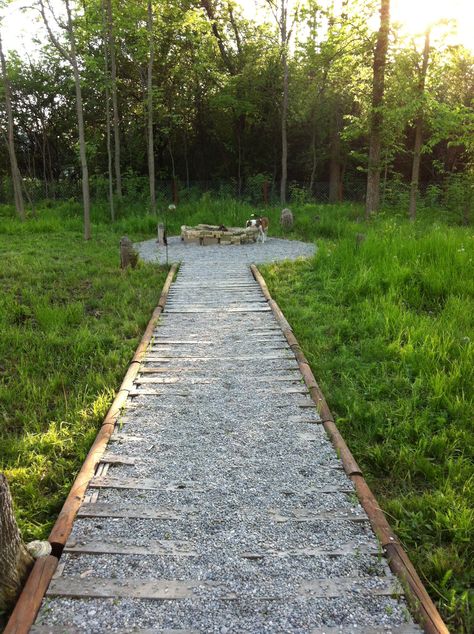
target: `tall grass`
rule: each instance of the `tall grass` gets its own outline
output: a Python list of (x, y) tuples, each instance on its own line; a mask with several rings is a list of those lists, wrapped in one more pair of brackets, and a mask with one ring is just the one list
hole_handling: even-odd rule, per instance
[(100, 226), (94, 226), (94, 240), (85, 244), (82, 238), (81, 222), (74, 214), (64, 218), (61, 205), (58, 210), (39, 210), (37, 218), (21, 223), (7, 216), (0, 219), (0, 319), (2, 335), (0, 342), (0, 469), (5, 472), (11, 486), (19, 523), (25, 539), (45, 537), (79, 468), (127, 368), (130, 359), (160, 294), (165, 271), (147, 264), (134, 270), (120, 271), (118, 236)]
[(336, 220), (331, 238), (320, 239), (318, 255), (310, 262), (274, 264), (263, 270), (272, 292), (290, 321), (335, 414), (337, 423), (399, 536), (453, 631), (467, 633), (474, 630), (473, 560), (474, 492), (474, 236), (472, 230), (420, 223), (414, 225), (384, 217), (364, 229), (367, 238), (360, 244), (355, 238), (356, 226), (348, 222), (341, 234)]

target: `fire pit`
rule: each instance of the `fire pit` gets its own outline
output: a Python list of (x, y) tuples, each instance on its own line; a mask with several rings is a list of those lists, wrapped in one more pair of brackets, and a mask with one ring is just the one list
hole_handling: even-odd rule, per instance
[(197, 243), (203, 246), (219, 244), (243, 244), (256, 242), (258, 234), (258, 228), (254, 227), (245, 228), (239, 227), (229, 227), (213, 225), (200, 224), (194, 227), (190, 227), (183, 225), (181, 228), (181, 240), (186, 243)]

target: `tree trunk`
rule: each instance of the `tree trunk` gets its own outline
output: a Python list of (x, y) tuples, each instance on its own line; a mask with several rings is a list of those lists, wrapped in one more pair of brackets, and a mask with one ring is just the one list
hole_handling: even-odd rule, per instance
[(0, 36), (0, 56), (1, 70), (4, 87), (5, 106), (7, 115), (8, 129), (8, 147), (13, 187), (16, 212), (23, 222), (26, 218), (22, 190), (21, 176), (18, 166), (15, 148), (14, 137), (14, 126), (11, 102), (11, 94), (6, 65), (3, 49), (1, 35)]
[(120, 134), (117, 91), (117, 74), (116, 65), (115, 42), (112, 7), (111, 0), (107, 0), (107, 13), (108, 35), (108, 42), (110, 55), (111, 75), (112, 102), (113, 112), (114, 146), (114, 157), (116, 184), (116, 191), (117, 197), (120, 201), (122, 196), (120, 145)]
[(84, 126), (83, 109), (82, 94), (79, 69), (77, 60), (76, 47), (74, 36), (71, 10), (69, 0), (66, 0), (67, 20), (67, 30), (69, 35), (70, 45), (70, 59), (73, 70), (75, 84), (76, 100), (76, 108), (78, 123), (79, 149), (82, 175), (82, 185), (84, 216), (84, 239), (88, 241), (91, 237), (89, 180)]
[(33, 564), (33, 560), (22, 541), (18, 527), (14, 516), (12, 500), (7, 481), (4, 475), (0, 473), (0, 613), (8, 611), (13, 605)]
[(188, 157), (188, 151), (187, 134), (185, 130), (184, 135), (184, 158), (185, 162), (186, 182), (186, 186), (188, 190), (190, 186), (189, 162)]
[[(411, 183), (410, 188), (409, 217), (412, 222), (416, 219), (416, 212), (419, 177), (421, 157), (423, 122), (423, 106), (420, 102), (418, 115), (415, 121), (415, 137), (413, 157)], [(425, 41), (418, 90), (418, 96), (421, 102), (423, 98), (429, 58), (430, 42), (430, 28), (428, 28), (425, 34)]]
[(151, 0), (148, 0), (147, 9), (147, 28), (149, 36), (149, 56), (147, 82), (148, 138), (148, 159), (149, 177), (150, 199), (150, 210), (153, 215), (156, 215), (155, 171), (154, 152), (153, 123), (153, 92), (152, 79), (154, 56), (153, 27), (153, 16)]
[(105, 87), (106, 130), (106, 143), (107, 149), (108, 171), (109, 206), (110, 206), (111, 221), (114, 222), (115, 220), (114, 194), (113, 189), (112, 161), (111, 134), (110, 100), (110, 93), (108, 85), (109, 75), (109, 40), (108, 38), (109, 32), (107, 28), (107, 21), (105, 15), (105, 9), (103, 5), (104, 52)]
[(283, 79), (283, 94), (282, 105), (281, 128), (282, 159), (281, 170), (280, 201), (282, 205), (286, 205), (287, 173), (288, 150), (287, 135), (287, 123), (288, 101), (288, 85), (289, 81), (288, 72), (288, 61), (287, 56), (288, 52), (287, 31), (287, 11), (286, 0), (281, 0), (281, 22), (280, 29), (281, 33), (282, 55)]
[(390, 18), (390, 0), (381, 0), (380, 16), (381, 20), (375, 50), (373, 68), (373, 83), (372, 106), (370, 128), (370, 138), (366, 201), (366, 219), (368, 220), (372, 214), (378, 211), (380, 199), (380, 171), (381, 139), (383, 127), (383, 116), (382, 109), (384, 93), (384, 88), (386, 57), (388, 46), (388, 41)]
[(316, 140), (316, 126), (315, 121), (313, 121), (312, 134), (311, 144), (312, 162), (312, 168), (310, 177), (310, 181), (309, 188), (311, 195), (313, 195), (314, 184), (315, 180), (317, 163)]
[(341, 180), (340, 133), (340, 118), (337, 104), (335, 107), (332, 116), (330, 135), (331, 133), (330, 148), (329, 200), (330, 203), (336, 203), (341, 201), (341, 190), (342, 192)]

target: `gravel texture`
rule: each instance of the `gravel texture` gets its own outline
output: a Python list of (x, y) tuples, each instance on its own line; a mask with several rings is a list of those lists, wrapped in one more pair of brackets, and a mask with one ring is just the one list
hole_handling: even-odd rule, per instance
[[(316, 251), (316, 246), (305, 242), (273, 238), (268, 238), (264, 244), (258, 243), (252, 243), (244, 245), (212, 245), (203, 247), (193, 243), (183, 243), (179, 237), (169, 237), (168, 242), (168, 262), (176, 262), (180, 261), (198, 263), (207, 262), (211, 264), (221, 261), (227, 264), (234, 262), (238, 265), (256, 263), (264, 263), (287, 259), (295, 259), (301, 257), (312, 257)], [(166, 262), (166, 249), (157, 245), (156, 240), (148, 240), (134, 245), (143, 260), (164, 263)]]
[[(415, 632), (403, 596), (377, 594), (389, 581), (395, 583), (364, 512), (328, 438), (303, 383), (297, 363), (248, 268), (248, 263), (314, 254), (314, 246), (270, 238), (265, 245), (198, 247), (170, 238), (170, 260), (184, 260), (178, 277), (171, 289), (170, 298), (125, 411), (107, 449), (104, 460), (90, 486), (53, 583), (37, 619), (38, 631), (111, 632), (153, 631), (244, 632), (311, 632), (316, 628), (345, 628), (343, 632), (387, 632), (406, 623)], [(181, 599), (132, 597), (145, 582), (155, 588), (168, 584), (186, 589)], [(141, 255), (149, 260), (163, 256), (152, 240), (139, 245)], [(321, 582), (335, 582), (327, 597), (317, 589)], [(88, 589), (108, 595), (101, 598), (87, 596)], [(122, 595), (130, 582), (132, 589), (125, 599)]]

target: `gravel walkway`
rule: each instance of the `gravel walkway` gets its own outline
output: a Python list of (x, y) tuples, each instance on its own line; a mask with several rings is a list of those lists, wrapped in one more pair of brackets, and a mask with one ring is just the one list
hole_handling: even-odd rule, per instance
[[(184, 260), (119, 427), (115, 432), (78, 515), (68, 544), (32, 632), (41, 633), (167, 632), (242, 633), (376, 633), (410, 634), (421, 631), (411, 621), (401, 589), (391, 574), (361, 506), (312, 405), (294, 357), (246, 263), (313, 254), (314, 246), (271, 239), (265, 245), (213, 247), (189, 246), (170, 239), (170, 260)], [(141, 257), (158, 257), (154, 241), (140, 244)]]

